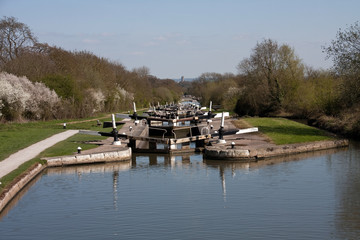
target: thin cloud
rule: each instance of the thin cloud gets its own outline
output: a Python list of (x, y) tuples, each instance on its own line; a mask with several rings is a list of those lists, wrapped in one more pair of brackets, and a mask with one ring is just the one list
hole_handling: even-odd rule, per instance
[(163, 36), (157, 36), (159, 37), (155, 37), (154, 40), (159, 41), (164, 41), (168, 40), (168, 38)]
[(156, 46), (160, 46), (165, 44), (186, 45), (192, 43), (188, 40), (182, 35), (178, 33), (169, 33), (167, 34), (161, 35), (154, 37), (150, 40), (144, 43), (143, 46), (149, 47)]
[(88, 44), (96, 44), (101, 42), (97, 39), (83, 39), (82, 42)]
[(176, 44), (179, 45), (187, 45), (192, 43), (188, 40), (184, 39), (182, 40), (176, 41)]
[(145, 52), (141, 51), (136, 51), (128, 53), (133, 56), (140, 56), (145, 55)]
[(233, 40), (246, 40), (253, 39), (256, 37), (250, 34), (237, 34), (233, 36)]

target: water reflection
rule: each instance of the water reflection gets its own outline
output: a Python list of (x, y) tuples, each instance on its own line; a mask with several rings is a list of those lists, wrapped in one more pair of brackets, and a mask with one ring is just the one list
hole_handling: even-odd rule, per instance
[[(31, 185), (42, 189), (29, 190), (30, 195), (43, 189), (41, 195), (21, 200), (30, 203), (20, 204), (20, 211), (10, 211), (10, 205), (2, 214), (3, 219), (0, 229), (0, 234), (7, 237), (11, 234), (1, 228), (18, 229), (29, 223), (24, 220), (39, 215), (40, 226), (42, 218), (55, 215), (60, 220), (46, 226), (50, 229), (56, 229), (61, 225), (62, 229), (76, 225), (75, 233), (84, 233), (90, 239), (106, 238), (110, 232), (122, 238), (134, 239), (144, 237), (163, 239), (173, 236), (180, 239), (201, 238), (215, 239), (224, 238), (237, 239), (239, 235), (244, 238), (279, 239), (356, 239), (360, 234), (360, 145), (355, 144), (348, 149), (336, 149), (307, 153), (255, 162), (216, 161), (203, 159), (201, 155), (134, 155), (132, 161), (46, 169), (43, 181), (34, 180)], [(27, 237), (25, 230), (15, 231), (17, 239)], [(57, 211), (46, 205), (52, 201), (56, 202)], [(60, 233), (58, 239), (73, 236)], [(168, 226), (160, 231), (157, 226)], [(70, 194), (58, 193), (71, 190)], [(17, 201), (13, 201), (11, 205), (15, 206)], [(39, 208), (34, 200), (39, 201)], [(85, 224), (90, 222), (92, 228)], [(79, 228), (84, 232), (76, 232)], [(34, 213), (30, 211), (34, 207)], [(36, 235), (31, 236), (36, 239)]]
[(184, 154), (180, 155), (168, 154), (134, 154), (132, 160), (132, 168), (142, 168), (151, 166), (164, 167), (177, 168), (191, 165), (191, 163), (190, 158), (193, 156), (197, 156), (197, 160), (201, 159), (202, 157), (203, 156), (198, 154), (196, 155), (192, 154)]
[(332, 156), (329, 156), (329, 169), (331, 169), (336, 179), (335, 183), (336, 193), (336, 204), (340, 208), (336, 212), (336, 222), (337, 235), (342, 239), (358, 239), (360, 235), (360, 142), (353, 142), (349, 151), (343, 153), (333, 160)]
[(329, 156), (331, 159), (331, 155), (340, 152), (344, 152), (349, 148), (339, 148), (337, 149), (330, 149), (319, 151), (304, 153), (267, 159), (265, 160), (254, 161), (250, 159), (248, 162), (230, 161), (213, 160), (203, 159), (206, 166), (219, 169), (219, 173), (223, 195), (224, 202), (226, 202), (226, 173), (231, 171), (231, 177), (234, 178), (236, 177), (236, 172), (241, 170), (241, 174), (247, 174), (251, 171), (253, 172), (260, 168), (262, 168), (273, 165), (282, 163), (298, 161), (310, 158), (315, 158), (321, 156)]
[(122, 162), (117, 162), (107, 163), (105, 164), (103, 163), (87, 165), (78, 165), (62, 167), (47, 168), (44, 173), (48, 175), (59, 175), (70, 174), (74, 174), (78, 175), (79, 180), (83, 174), (98, 173), (112, 172), (117, 171), (119, 172), (124, 171), (128, 171), (131, 167), (132, 162), (130, 161), (124, 161)]
[(118, 207), (117, 202), (118, 204), (117, 188), (118, 183), (119, 171), (117, 171), (117, 170), (113, 172), (113, 195), (114, 209), (117, 210), (118, 210)]
[[(236, 177), (236, 172), (241, 170), (242, 175), (267, 166), (286, 162), (303, 160), (307, 158), (313, 158), (321, 156), (327, 156), (327, 164), (331, 171), (332, 166), (331, 155), (340, 152), (346, 152), (345, 159), (350, 158), (350, 165), (345, 164), (340, 166), (342, 169), (337, 177), (337, 186), (340, 186), (337, 192), (342, 192), (342, 198), (341, 205), (345, 208), (352, 209), (356, 206), (360, 214), (360, 203), (358, 204), (357, 200), (360, 199), (360, 181), (355, 181), (360, 175), (350, 170), (355, 169), (360, 169), (360, 155), (359, 151), (344, 151), (348, 148), (343, 148), (339, 149), (332, 149), (269, 159), (263, 161), (251, 162), (223, 161), (202, 159), (202, 155), (198, 154), (168, 155), (170, 154), (134, 154), (132, 161), (117, 162), (102, 164), (80, 165), (52, 168), (48, 168), (44, 170), (44, 174), (50, 175), (76, 174), (80, 181), (83, 174), (112, 172), (113, 182), (113, 195), (114, 209), (117, 209), (118, 191), (117, 192), (119, 172), (129, 171), (130, 169), (154, 167), (165, 167), (172, 168), (195, 167), (196, 165), (191, 163), (191, 157), (196, 162), (202, 162), (201, 166), (204, 168), (211, 167), (219, 170), (219, 178), (224, 202), (226, 202), (226, 196), (227, 192), (226, 185), (226, 173), (231, 172), (232, 179)], [(0, 214), (0, 219), (8, 213), (26, 193), (42, 176), (37, 176), (16, 196)], [(337, 218), (345, 220), (343, 222), (347, 222), (346, 219), (351, 219), (355, 217), (351, 210), (344, 210), (349, 216), (339, 213)], [(360, 149), (360, 144), (354, 143), (352, 149)], [(348, 228), (348, 224), (342, 225), (340, 223), (339, 227)], [(354, 196), (359, 197), (352, 200), (349, 196)], [(360, 215), (356, 220), (360, 225)], [(347, 186), (345, 189), (343, 186)]]

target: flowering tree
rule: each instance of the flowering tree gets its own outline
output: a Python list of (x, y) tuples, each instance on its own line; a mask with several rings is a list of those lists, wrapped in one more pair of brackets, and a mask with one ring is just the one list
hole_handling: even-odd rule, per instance
[(37, 82), (33, 83), (25, 77), (18, 77), (14, 75), (3, 72), (0, 75), (0, 118), (11, 121), (20, 119), (23, 117), (31, 119), (35, 119), (48, 118), (55, 113), (60, 100), (56, 93), (48, 88), (42, 83)]

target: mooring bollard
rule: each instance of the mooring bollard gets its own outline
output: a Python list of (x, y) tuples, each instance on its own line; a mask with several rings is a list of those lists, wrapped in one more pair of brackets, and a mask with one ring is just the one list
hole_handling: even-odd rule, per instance
[(81, 154), (82, 147), (81, 149), (80, 145), (77, 149), (78, 154)]

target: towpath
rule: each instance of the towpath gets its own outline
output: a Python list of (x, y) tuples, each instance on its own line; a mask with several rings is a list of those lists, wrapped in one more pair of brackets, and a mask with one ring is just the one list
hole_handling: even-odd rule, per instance
[(64, 140), (74, 135), (80, 131), (77, 130), (67, 130), (67, 131), (56, 134), (39, 142), (38, 142), (11, 155), (7, 158), (0, 162), (0, 178), (8, 174), (19, 167), (22, 164), (34, 158), (43, 151), (59, 142)]

